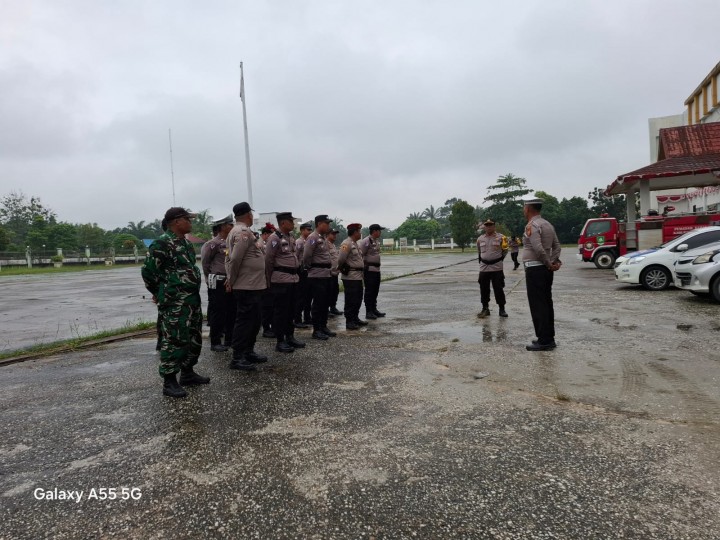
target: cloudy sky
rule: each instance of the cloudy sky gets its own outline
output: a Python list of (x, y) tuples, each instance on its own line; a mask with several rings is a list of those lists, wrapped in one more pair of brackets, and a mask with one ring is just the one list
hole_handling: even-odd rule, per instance
[(238, 64), (244, 61), (254, 202), (257, 211), (291, 211), (304, 220), (322, 212), (350, 221), (398, 226), (409, 213), (456, 196), (481, 206), (489, 185), (508, 171), (527, 179), (529, 187), (563, 197), (584, 196), (595, 186), (607, 186), (617, 175), (646, 165), (649, 160), (647, 118), (681, 113), (684, 101), (718, 61), (717, 0), (517, 0), (507, 3), (476, 0), (280, 1), (0, 0), (0, 196), (18, 190), (37, 196), (63, 220), (112, 228), (134, 221), (158, 219), (173, 202), (168, 137), (172, 129), (176, 203), (220, 217), (247, 198)]

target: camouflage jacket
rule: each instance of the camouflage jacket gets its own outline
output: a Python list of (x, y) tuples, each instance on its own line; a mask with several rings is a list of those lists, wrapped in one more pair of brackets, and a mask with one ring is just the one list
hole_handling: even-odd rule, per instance
[(199, 293), (201, 282), (201, 273), (196, 263), (195, 251), (191, 243), (183, 238), (179, 238), (171, 231), (167, 231), (151, 244), (141, 272), (145, 285), (149, 292), (157, 298), (158, 306), (169, 305), (182, 298)]

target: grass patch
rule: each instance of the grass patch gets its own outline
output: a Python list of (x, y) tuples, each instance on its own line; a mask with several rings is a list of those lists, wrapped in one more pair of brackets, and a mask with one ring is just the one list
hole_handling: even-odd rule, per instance
[(35, 267), (31, 268), (23, 267), (9, 267), (3, 266), (0, 272), (0, 278), (8, 276), (43, 274), (67, 273), (91, 271), (104, 271), (130, 267), (139, 268), (143, 265), (131, 263), (133, 264), (126, 264), (109, 266), (103, 265), (64, 265), (60, 268), (56, 268), (52, 266)]
[(133, 323), (129, 322), (117, 329), (106, 330), (84, 336), (47, 343), (39, 344), (31, 347), (4, 352), (0, 352), (0, 361), (11, 358), (28, 355), (38, 356), (51, 355), (61, 352), (72, 351), (95, 341), (124, 334), (146, 330), (155, 329), (157, 322), (141, 322)]

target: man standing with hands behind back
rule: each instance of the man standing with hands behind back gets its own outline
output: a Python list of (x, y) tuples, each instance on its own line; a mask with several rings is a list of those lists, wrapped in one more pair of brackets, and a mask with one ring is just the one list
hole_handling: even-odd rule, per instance
[(381, 275), (380, 270), (381, 262), (380, 247), (378, 241), (382, 233), (385, 228), (376, 223), (369, 226), (369, 235), (358, 243), (362, 255), (364, 260), (364, 280), (365, 284), (364, 299), (366, 310), (366, 319), (375, 319), (386, 316), (385, 312), (380, 312), (377, 308), (377, 301), (381, 280)]
[(551, 350), (556, 347), (554, 321), (554, 311), (552, 297), (552, 288), (554, 273), (559, 270), (562, 264), (559, 258), (561, 250), (559, 241), (552, 225), (540, 215), (543, 199), (532, 199), (525, 202), (523, 210), (527, 220), (527, 224), (523, 238), (523, 265), (525, 269), (527, 294), (534, 327), (537, 340), (533, 340), (531, 345), (526, 346), (527, 351), (542, 351)]
[(495, 223), (492, 219), (487, 219), (484, 223), (484, 233), (478, 237), (477, 243), (480, 268), (478, 281), (480, 286), (482, 310), (478, 316), (482, 318), (489, 316), (490, 286), (492, 286), (496, 302), (499, 307), (499, 317), (508, 317), (505, 310), (506, 298), (504, 293), (505, 279), (503, 268), (503, 262), (508, 250), (507, 238), (503, 235), (496, 232)]

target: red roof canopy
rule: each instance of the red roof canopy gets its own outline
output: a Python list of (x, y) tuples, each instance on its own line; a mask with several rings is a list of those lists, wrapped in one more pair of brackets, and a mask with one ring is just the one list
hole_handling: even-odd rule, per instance
[(606, 194), (611, 195), (632, 191), (635, 183), (643, 179), (657, 180), (650, 184), (650, 190), (659, 190), (690, 187), (700, 187), (720, 184), (720, 122), (660, 129), (659, 161), (642, 168), (619, 176), (606, 190)]

